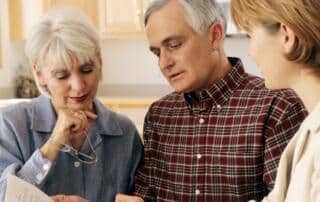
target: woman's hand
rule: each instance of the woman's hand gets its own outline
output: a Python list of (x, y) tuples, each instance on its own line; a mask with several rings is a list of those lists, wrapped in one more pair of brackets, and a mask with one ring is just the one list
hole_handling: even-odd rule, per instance
[(122, 194), (117, 194), (115, 200), (115, 202), (144, 202), (144, 201), (141, 197), (135, 196), (126, 195)]
[(56, 196), (52, 196), (51, 199), (55, 202), (89, 202), (89, 201), (85, 199), (78, 196), (72, 195), (54, 195)]
[(75, 148), (79, 149), (83, 143), (91, 122), (97, 118), (97, 115), (92, 112), (88, 111), (76, 111), (68, 109), (60, 109), (57, 113), (57, 121), (54, 129), (49, 140), (44, 144), (40, 150), (43, 155), (47, 158), (51, 160), (55, 160), (62, 146), (66, 143), (71, 142), (75, 144)]

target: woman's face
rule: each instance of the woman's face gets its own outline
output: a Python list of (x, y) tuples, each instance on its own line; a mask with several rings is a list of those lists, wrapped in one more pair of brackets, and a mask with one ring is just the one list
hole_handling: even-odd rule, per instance
[(249, 55), (255, 61), (262, 73), (265, 80), (266, 86), (271, 89), (281, 88), (285, 88), (289, 87), (289, 82), (293, 72), (289, 62), (285, 57), (285, 51), (283, 47), (283, 37), (280, 32), (272, 33), (268, 32), (264, 27), (260, 26), (255, 26), (249, 34), (250, 38)]
[(34, 67), (35, 74), (41, 86), (46, 86), (46, 87), (50, 95), (53, 105), (56, 110), (62, 108), (67, 108), (75, 110), (93, 110), (93, 99), (95, 98), (98, 86), (99, 81), (101, 77), (101, 65), (97, 58), (95, 61), (88, 62), (83, 64), (79, 64), (78, 60), (73, 60), (73, 66), (69, 69), (61, 65), (52, 65), (48, 63), (42, 68)]

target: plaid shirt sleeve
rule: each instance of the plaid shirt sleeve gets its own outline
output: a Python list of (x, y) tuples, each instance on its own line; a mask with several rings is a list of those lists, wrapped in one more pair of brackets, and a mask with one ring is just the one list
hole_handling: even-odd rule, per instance
[(150, 117), (152, 113), (152, 104), (151, 106), (147, 113), (145, 117), (144, 124), (144, 142), (145, 150), (144, 157), (143, 161), (138, 170), (135, 179), (135, 188), (134, 195), (136, 195), (141, 197), (146, 201), (156, 201), (155, 194), (153, 194), (154, 190), (153, 191), (151, 185), (152, 175), (153, 177), (152, 171), (152, 167), (153, 167), (151, 159), (152, 157), (151, 148), (151, 144), (155, 144), (155, 142), (152, 143), (151, 140), (150, 136), (152, 133), (152, 122), (150, 121)]
[(264, 173), (263, 178), (268, 187), (269, 191), (273, 188), (276, 176), (276, 172), (281, 155), (289, 141), (298, 129), (301, 124), (296, 124), (302, 122), (306, 116), (307, 113), (302, 104), (296, 100), (291, 103), (279, 96), (270, 111), (270, 115), (265, 125), (265, 138)]

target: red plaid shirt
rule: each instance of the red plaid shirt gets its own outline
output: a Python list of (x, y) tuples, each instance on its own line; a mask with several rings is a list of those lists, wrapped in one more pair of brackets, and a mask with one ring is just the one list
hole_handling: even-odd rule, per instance
[(229, 58), (233, 68), (225, 77), (214, 84), (211, 88), (204, 90), (196, 97), (191, 93), (187, 94), (172, 93), (152, 104), (146, 117), (144, 126), (145, 152), (144, 162), (136, 175), (135, 194), (142, 197), (147, 201), (179, 201), (183, 202), (194, 201), (247, 201), (251, 199), (262, 199), (272, 187), (275, 179), (278, 162), (281, 154), (289, 140), (297, 130), (305, 117), (306, 112), (301, 102), (291, 90), (280, 90), (274, 91), (266, 89), (262, 79), (245, 73), (241, 61), (235, 58)]

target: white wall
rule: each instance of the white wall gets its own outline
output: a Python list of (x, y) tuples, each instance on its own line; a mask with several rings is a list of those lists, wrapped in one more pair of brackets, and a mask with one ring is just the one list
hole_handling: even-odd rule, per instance
[[(147, 42), (143, 39), (128, 39), (126, 40), (108, 40), (103, 42), (104, 75), (104, 79), (103, 82), (107, 84), (168, 84), (162, 76), (157, 64), (157, 59), (149, 50)], [(246, 69), (249, 72), (256, 75), (260, 75), (259, 71), (253, 61), (248, 56), (247, 51), (249, 42), (247, 37), (242, 36), (242, 37), (227, 37), (225, 43), (226, 54), (232, 56), (236, 56), (242, 59)]]
[(162, 76), (157, 64), (157, 60), (155, 56), (149, 51), (148, 43), (143, 39), (124, 39), (122, 40), (104, 40), (102, 43), (102, 54), (104, 65), (104, 77), (103, 82), (107, 84), (166, 84), (165, 80)]
[(261, 76), (261, 73), (257, 66), (251, 58), (249, 57), (248, 52), (249, 44), (249, 40), (248, 38), (244, 36), (239, 36), (241, 37), (234, 36), (236, 37), (230, 37), (226, 38), (225, 42), (225, 46), (226, 54), (229, 56), (235, 56), (241, 58), (242, 61), (247, 72), (256, 75)]

